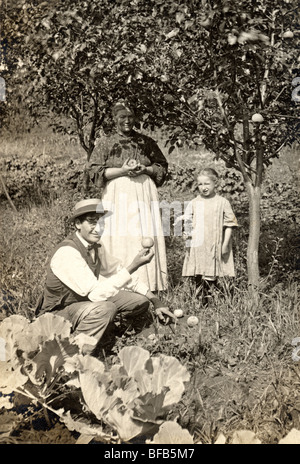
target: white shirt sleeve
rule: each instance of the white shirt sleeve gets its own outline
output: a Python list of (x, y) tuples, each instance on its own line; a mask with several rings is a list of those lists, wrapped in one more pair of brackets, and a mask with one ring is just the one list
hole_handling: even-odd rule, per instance
[(123, 276), (123, 272), (125, 269), (129, 277), (128, 281), (122, 287), (129, 290), (145, 295), (149, 290), (148, 286), (143, 283), (139, 281), (138, 277), (130, 275), (119, 260), (106, 251), (103, 245), (99, 250), (99, 255), (101, 263), (100, 275), (99, 276), (99, 281), (105, 281), (105, 279), (110, 278), (119, 274), (120, 272)]
[(138, 277), (131, 276), (131, 281), (127, 283), (126, 288), (133, 291), (143, 295), (146, 295), (149, 290), (149, 287), (145, 284), (139, 281)]
[(111, 296), (114, 296), (132, 280), (130, 275), (126, 268), (118, 265), (116, 258), (112, 263), (111, 273), (109, 273), (109, 260), (107, 263), (106, 276), (99, 276), (99, 281), (95, 276), (84, 259), (82, 257), (79, 251), (72, 247), (68, 246), (63, 246), (56, 251), (51, 261), (50, 266), (53, 272), (62, 282), (79, 295), (88, 297), (90, 301), (104, 301)]

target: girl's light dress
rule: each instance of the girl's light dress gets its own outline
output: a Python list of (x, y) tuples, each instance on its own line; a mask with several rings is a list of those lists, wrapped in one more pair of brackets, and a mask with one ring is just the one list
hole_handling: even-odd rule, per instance
[[(167, 171), (168, 163), (157, 145), (151, 138), (137, 132), (133, 131), (129, 137), (116, 133), (101, 140), (93, 155), (93, 159), (90, 166), (90, 174), (93, 181), (98, 187), (102, 188), (102, 200), (104, 207), (113, 211), (113, 214), (105, 219), (105, 228), (101, 240), (106, 250), (119, 259), (126, 268), (142, 248), (141, 242), (142, 237), (152, 237), (154, 241), (154, 256), (150, 263), (140, 267), (134, 274), (138, 276), (140, 281), (146, 284), (151, 291), (161, 291), (167, 289), (167, 271), (166, 250), (157, 187), (163, 184)], [(104, 175), (106, 168), (121, 167), (127, 158), (134, 159), (140, 163), (153, 168), (153, 176), (142, 174), (136, 177), (120, 177), (107, 181)]]
[(199, 195), (188, 204), (184, 215), (186, 227), (191, 227), (191, 239), (187, 240), (186, 245), (186, 252), (183, 265), (182, 276), (192, 276), (201, 275), (205, 278), (213, 278), (227, 276), (235, 276), (234, 262), (232, 248), (232, 240), (230, 240), (229, 249), (229, 253), (223, 258), (221, 253), (224, 230), (224, 227), (238, 227), (237, 221), (230, 204), (228, 200), (222, 196), (216, 195), (211, 198), (203, 198)]

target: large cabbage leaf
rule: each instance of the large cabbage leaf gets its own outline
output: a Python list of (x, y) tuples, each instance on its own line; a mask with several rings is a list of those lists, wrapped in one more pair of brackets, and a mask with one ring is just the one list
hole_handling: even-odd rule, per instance
[(65, 362), (69, 357), (73, 356), (78, 353), (78, 347), (75, 345), (69, 343), (68, 339), (60, 340), (57, 338), (52, 339), (54, 340), (46, 341), (40, 346), (40, 350), (38, 354), (34, 357), (32, 361), (33, 367), (33, 375), (30, 376), (32, 381), (34, 376), (37, 381), (41, 381), (47, 385), (50, 383), (61, 366), (63, 366)]
[(104, 418), (110, 408), (112, 408), (115, 404), (120, 403), (120, 399), (113, 394), (108, 394), (106, 386), (104, 383), (100, 383), (91, 371), (85, 371), (79, 374), (79, 378), (81, 390), (86, 404), (91, 412), (100, 420)]
[(9, 364), (5, 361), (0, 361), (0, 391), (4, 394), (10, 394), (18, 388), (24, 385), (28, 380), (27, 376), (23, 375), (21, 371), (21, 366), (13, 370), (11, 369)]
[(173, 421), (166, 421), (160, 426), (159, 431), (154, 437), (152, 441), (146, 441), (147, 444), (154, 444), (158, 445), (163, 444), (170, 444), (174, 445), (183, 444), (194, 444), (193, 438), (187, 430), (182, 428), (179, 424)]
[(72, 324), (62, 317), (49, 313), (47, 313), (37, 318), (34, 322), (33, 322), (27, 326), (23, 332), (18, 334), (17, 341), (19, 349), (27, 353), (30, 353), (37, 350), (42, 342), (52, 340), (56, 337), (62, 338), (67, 338), (70, 336)]
[(189, 381), (190, 375), (187, 370), (176, 358), (160, 354), (159, 356), (153, 357), (146, 362), (147, 369), (135, 370), (134, 377), (137, 383), (137, 387), (139, 392), (144, 396), (147, 392), (151, 392), (155, 395), (160, 394), (163, 390), (165, 393), (165, 398), (163, 403), (163, 407), (167, 407), (180, 401), (185, 389), (184, 382)]
[(17, 345), (16, 340), (18, 335), (23, 333), (29, 325), (29, 320), (22, 316), (18, 315), (13, 315), (6, 318), (1, 322), (0, 327), (0, 336), (5, 342), (5, 360), (11, 362), (15, 366), (18, 364), (16, 354)]
[(129, 377), (135, 376), (134, 373), (139, 370), (145, 368), (146, 363), (150, 357), (150, 353), (146, 350), (140, 347), (136, 346), (129, 347), (125, 347), (120, 351), (118, 355), (124, 369)]
[(174, 404), (180, 401), (185, 388), (183, 383), (189, 381), (190, 375), (185, 366), (184, 366), (175, 358), (161, 354), (157, 357), (151, 357), (153, 369), (152, 379), (153, 387), (153, 392), (159, 393), (164, 387), (168, 387), (170, 389), (166, 394), (164, 402), (164, 407)]
[(146, 434), (153, 430), (157, 430), (157, 425), (150, 422), (144, 422), (137, 420), (132, 417), (132, 411), (128, 409), (120, 407), (119, 405), (114, 405), (108, 412), (106, 416), (106, 420), (108, 424), (112, 427), (117, 430), (119, 436), (122, 441), (127, 442), (137, 436)]
[(67, 359), (65, 364), (65, 368), (66, 372), (72, 373), (76, 371), (81, 372), (89, 371), (94, 374), (103, 374), (105, 370), (105, 367), (103, 362), (94, 357), (89, 355), (85, 355), (77, 354), (77, 355)]

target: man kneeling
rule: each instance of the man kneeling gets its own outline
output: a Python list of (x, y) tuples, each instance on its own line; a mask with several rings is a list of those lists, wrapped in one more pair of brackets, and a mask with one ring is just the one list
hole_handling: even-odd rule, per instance
[(84, 333), (97, 339), (97, 345), (90, 354), (96, 354), (104, 334), (115, 318), (117, 314), (134, 319), (146, 312), (152, 303), (155, 314), (162, 320), (166, 317), (176, 318), (163, 303), (150, 291), (148, 287), (132, 275), (139, 267), (151, 261), (154, 255), (154, 250), (142, 249), (127, 267), (123, 267), (122, 263), (115, 257), (106, 252), (100, 240), (104, 230), (104, 216), (112, 213), (104, 209), (100, 199), (87, 199), (77, 203), (70, 219), (75, 225), (76, 231), (65, 239), (56, 247), (48, 263), (46, 282), (42, 298), (36, 312), (38, 316), (50, 311), (69, 320), (75, 333)]

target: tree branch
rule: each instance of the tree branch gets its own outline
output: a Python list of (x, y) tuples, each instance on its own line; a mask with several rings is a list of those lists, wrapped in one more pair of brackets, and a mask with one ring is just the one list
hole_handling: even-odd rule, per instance
[[(270, 72), (269, 66), (270, 62), (270, 58), (267, 58), (266, 63), (263, 79), (260, 88), (260, 94), (262, 107), (264, 107), (265, 101), (266, 100), (267, 82), (269, 75), (269, 70)], [(271, 27), (272, 29), (270, 40), (270, 43), (271, 47), (274, 47), (275, 41), (275, 35), (274, 31), (275, 27), (276, 14), (279, 10), (273, 10), (272, 15)]]
[(262, 181), (263, 167), (263, 157), (264, 151), (262, 143), (260, 130), (258, 129), (256, 132), (256, 175), (255, 186), (257, 187), (261, 186)]
[(17, 213), (17, 210), (14, 204), (11, 199), (6, 187), (2, 174), (0, 172), (0, 180), (5, 194), (9, 203), (13, 210), (13, 211)]
[(244, 162), (238, 150), (236, 145), (236, 141), (232, 133), (231, 127), (222, 103), (220, 92), (217, 88), (215, 92), (216, 99), (224, 120), (230, 136), (231, 136), (232, 142), (233, 142), (233, 146), (234, 154), (240, 169), (244, 179), (246, 182), (250, 182), (250, 178), (246, 170)]

